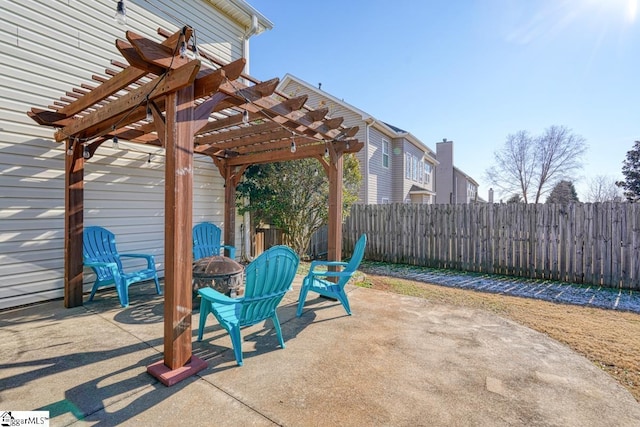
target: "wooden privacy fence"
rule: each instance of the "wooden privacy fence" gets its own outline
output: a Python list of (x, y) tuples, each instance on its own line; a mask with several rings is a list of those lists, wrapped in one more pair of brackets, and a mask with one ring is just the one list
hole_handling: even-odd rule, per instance
[(400, 204), (372, 205), (354, 205), (344, 225), (345, 248), (351, 247), (362, 232), (368, 235), (366, 258), (371, 260), (542, 279), (546, 279), (627, 289), (640, 289), (640, 204), (624, 203), (605, 203), (585, 204), (577, 203), (568, 205), (548, 204), (480, 204), (434, 205)]
[(326, 259), (328, 251), (328, 226), (324, 225), (317, 230), (312, 236), (307, 253), (311, 259)]

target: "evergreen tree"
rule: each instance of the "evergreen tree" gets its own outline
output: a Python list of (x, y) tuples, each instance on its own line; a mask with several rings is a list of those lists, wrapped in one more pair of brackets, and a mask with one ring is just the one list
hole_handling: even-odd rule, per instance
[[(329, 182), (319, 160), (308, 158), (299, 160), (255, 165), (247, 168), (237, 189), (237, 205), (239, 213), (251, 212), (253, 221), (257, 223), (271, 224), (280, 229), (287, 235), (289, 245), (301, 256), (305, 254), (313, 233), (328, 222)], [(354, 155), (344, 155), (343, 176), (343, 216), (347, 214), (352, 204), (356, 201), (361, 179), (358, 161)], [(247, 200), (248, 204), (243, 203)]]
[(523, 203), (523, 201), (522, 196), (518, 193), (514, 193), (513, 195), (509, 197), (506, 201), (506, 203), (510, 204), (513, 203)]
[(633, 202), (640, 201), (640, 141), (635, 141), (633, 148), (627, 152), (627, 156), (623, 163), (622, 173), (624, 176), (625, 180), (616, 182), (617, 186), (623, 189), (624, 195), (629, 202)]
[(578, 196), (573, 183), (567, 180), (561, 180), (556, 184), (547, 198), (546, 203), (555, 203), (566, 204), (574, 202), (579, 202)]

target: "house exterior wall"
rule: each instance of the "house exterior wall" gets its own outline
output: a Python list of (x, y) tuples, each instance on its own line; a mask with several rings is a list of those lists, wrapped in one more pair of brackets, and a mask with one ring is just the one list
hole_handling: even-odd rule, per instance
[(431, 193), (429, 197), (425, 197), (424, 200), (428, 200), (424, 203), (435, 203), (435, 196), (436, 192), (435, 185), (435, 173), (437, 166), (434, 162), (432, 158), (428, 158), (425, 156), (424, 160), (423, 181), (422, 186)]
[(380, 179), (390, 180), (392, 189), (392, 193), (388, 203), (402, 203), (404, 200), (404, 174), (405, 160), (402, 140), (397, 138), (391, 138), (391, 171), (385, 176)]
[[(127, 27), (114, 23), (115, 0), (75, 0), (67, 2), (3, 0), (0, 4), (0, 121), (0, 274), (0, 309), (63, 296), (64, 235), (64, 145), (52, 141), (54, 129), (38, 125), (25, 114), (32, 107), (47, 108), (55, 100), (83, 82), (96, 85), (91, 76), (110, 68), (110, 59), (122, 60), (114, 45), (115, 38), (123, 38), (128, 28), (158, 41), (157, 27), (176, 32), (185, 23), (196, 29), (199, 46), (228, 62), (241, 57), (244, 29), (235, 21), (229, 19), (205, 0), (184, 2), (175, 0), (127, 1)], [(164, 272), (164, 149), (120, 141), (119, 148), (112, 148), (110, 142), (103, 144), (85, 167), (85, 225), (102, 225), (116, 233), (119, 251), (153, 253), (161, 277)], [(194, 160), (194, 223), (206, 220), (222, 224), (224, 193), (222, 178), (208, 157), (197, 156)], [(85, 270), (85, 290), (89, 290), (93, 277), (89, 270)]]
[[(393, 174), (396, 169), (395, 163), (396, 161), (393, 154), (393, 140), (374, 128), (370, 128), (369, 133), (369, 141), (368, 145), (370, 153), (369, 160), (369, 172), (368, 176), (363, 175), (363, 179), (367, 179), (369, 187), (369, 196), (366, 203), (371, 204), (393, 203), (395, 191), (394, 185), (395, 181)], [(389, 144), (389, 151), (388, 166), (383, 166), (383, 140)]]
[[(359, 130), (355, 136), (358, 140), (363, 142), (367, 140), (367, 126), (361, 115), (357, 114), (353, 110), (346, 108), (341, 104), (334, 101), (329, 96), (324, 96), (322, 92), (318, 91), (313, 91), (293, 80), (289, 80), (285, 85), (279, 88), (279, 92), (283, 93), (291, 97), (306, 95), (308, 96), (306, 106), (312, 109), (328, 108), (328, 116), (333, 117), (344, 117), (342, 125), (346, 127), (358, 126)], [(361, 174), (364, 180), (366, 176), (364, 165), (371, 157), (376, 155), (375, 149), (370, 148), (366, 146), (355, 155), (359, 162)], [(358, 200), (360, 202), (367, 200), (367, 185), (363, 182), (359, 189)], [(371, 180), (367, 184), (376, 186), (376, 183)]]
[[(291, 97), (305, 95), (309, 96), (306, 105), (313, 109), (325, 107), (329, 109), (329, 116), (344, 116), (343, 127), (359, 126), (359, 130), (355, 137), (365, 145), (356, 155), (359, 161), (363, 181), (359, 192), (358, 203), (373, 204), (410, 202), (415, 203), (433, 203), (434, 176), (433, 172), (428, 183), (424, 178), (424, 161), (431, 162), (432, 169), (435, 163), (433, 152), (414, 137), (406, 132), (375, 119), (363, 111), (350, 105), (330, 94), (295, 77), (286, 75), (277, 90)], [(415, 177), (405, 178), (406, 153), (410, 153), (417, 163), (415, 170), (421, 172)], [(413, 186), (418, 186), (420, 191), (428, 194), (409, 194)]]
[(468, 179), (467, 175), (455, 168), (454, 169), (454, 178), (456, 186), (455, 195), (456, 193), (455, 203), (471, 203), (477, 201), (477, 186), (475, 183)]
[(401, 139), (404, 154), (403, 158), (402, 185), (402, 199), (398, 202), (424, 203), (427, 198), (414, 196), (410, 195), (410, 191), (414, 186), (429, 190), (430, 185), (426, 185), (424, 181), (424, 151), (405, 139)]

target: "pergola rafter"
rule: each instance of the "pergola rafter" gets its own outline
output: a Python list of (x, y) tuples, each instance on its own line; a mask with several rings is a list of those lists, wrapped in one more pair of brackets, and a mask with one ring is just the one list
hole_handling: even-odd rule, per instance
[[(65, 307), (82, 305), (83, 273), (82, 246), (84, 196), (84, 166), (104, 142), (114, 138), (163, 147), (166, 151), (165, 190), (165, 325), (164, 361), (149, 367), (149, 371), (169, 386), (207, 365), (191, 354), (191, 253), (193, 153), (210, 156), (225, 181), (224, 241), (235, 241), (235, 192), (245, 170), (254, 164), (313, 158), (321, 163), (329, 178), (330, 187), (329, 210), (329, 259), (341, 260), (342, 155), (359, 151), (364, 145), (354, 138), (359, 128), (344, 128), (342, 117), (327, 117), (327, 108), (313, 110), (306, 107), (307, 96), (289, 97), (276, 91), (278, 79), (259, 81), (243, 73), (245, 59), (224, 63), (201, 51), (200, 59), (181, 57), (180, 50), (182, 43), (189, 44), (192, 28), (185, 27), (172, 35), (162, 29), (157, 31), (166, 39), (159, 43), (130, 31), (126, 31), (126, 40), (116, 40), (116, 46), (127, 63), (114, 60), (105, 71), (106, 76), (92, 75), (93, 84), (84, 83), (61, 96), (48, 110), (33, 108), (27, 114), (40, 124), (55, 127), (55, 141), (66, 143), (65, 184)], [(146, 120), (148, 112), (154, 117), (152, 123)]]

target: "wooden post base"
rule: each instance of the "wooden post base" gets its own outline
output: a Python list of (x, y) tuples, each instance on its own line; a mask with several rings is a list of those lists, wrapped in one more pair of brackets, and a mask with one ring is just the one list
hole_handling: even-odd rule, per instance
[(147, 367), (147, 372), (154, 377), (160, 380), (164, 385), (169, 387), (193, 375), (207, 367), (207, 362), (198, 358), (198, 357), (192, 355), (189, 361), (182, 367), (172, 370), (164, 364), (163, 360), (157, 362), (152, 364)]

